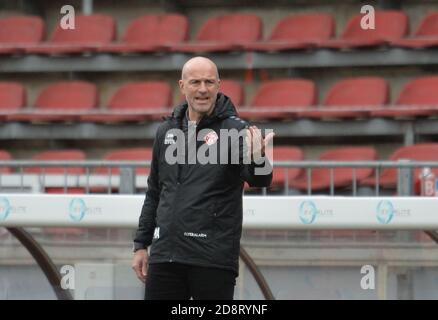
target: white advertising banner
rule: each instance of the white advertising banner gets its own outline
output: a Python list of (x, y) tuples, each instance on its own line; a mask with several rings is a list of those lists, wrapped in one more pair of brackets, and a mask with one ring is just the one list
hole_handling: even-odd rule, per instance
[[(245, 228), (281, 229), (411, 229), (434, 230), (438, 229), (438, 198), (412, 197), (363, 197), (293, 196), (248, 196), (243, 199), (243, 219)], [(136, 227), (144, 199), (144, 195), (59, 195), (37, 194), (0, 194), (0, 226), (34, 227), (51, 226), (116, 227)]]

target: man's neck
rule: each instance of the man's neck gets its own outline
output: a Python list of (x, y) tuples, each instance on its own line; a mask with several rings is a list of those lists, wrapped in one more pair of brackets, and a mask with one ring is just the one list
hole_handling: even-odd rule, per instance
[(189, 107), (187, 111), (188, 111), (187, 114), (188, 121), (193, 121), (197, 123), (195, 124), (199, 124), (199, 123), (203, 117), (208, 116), (210, 116), (213, 112), (214, 108), (211, 109), (207, 115), (198, 113), (194, 111)]
[(188, 108), (187, 116), (188, 120), (189, 121), (193, 121), (197, 124), (199, 123), (203, 116), (204, 115), (198, 114), (200, 113), (194, 112), (190, 109), (192, 108)]

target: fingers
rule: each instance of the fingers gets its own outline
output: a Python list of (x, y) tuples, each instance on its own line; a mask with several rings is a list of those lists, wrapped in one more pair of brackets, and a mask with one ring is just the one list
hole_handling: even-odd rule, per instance
[(250, 129), (252, 133), (253, 138), (252, 143), (253, 150), (252, 151), (253, 159), (256, 160), (260, 158), (262, 153), (262, 142), (261, 131), (255, 126), (251, 126)]
[(141, 268), (142, 270), (141, 266), (134, 266), (131, 268), (133, 268), (135, 272), (137, 277), (140, 281), (145, 282), (146, 278), (142, 273)]
[(245, 140), (247, 148), (247, 152), (246, 153), (247, 159), (252, 159), (251, 155), (252, 153), (252, 134), (250, 130), (248, 129), (247, 128), (246, 133)]
[(141, 269), (143, 278), (146, 278), (147, 274), (148, 266), (147, 262), (144, 259), (142, 266), (142, 268)]
[(132, 266), (132, 267), (134, 270), (138, 279), (143, 282), (145, 282), (146, 278), (146, 274), (143, 274), (142, 268), (143, 269), (142, 265), (134, 265), (136, 266)]
[(275, 134), (274, 132), (269, 132), (271, 133), (268, 133), (264, 139), (264, 145), (265, 147), (270, 143), (273, 138), (274, 138)]
[(136, 253), (134, 256), (132, 265), (132, 269), (133, 269), (137, 277), (140, 281), (145, 282), (147, 274), (147, 258), (146, 254)]
[(250, 158), (254, 160), (260, 159), (265, 152), (267, 145), (271, 143), (276, 133), (270, 132), (268, 133), (265, 138), (263, 138), (261, 130), (255, 126), (251, 126), (247, 129), (246, 142), (247, 146), (249, 155), (253, 157)]
[(258, 146), (261, 145), (262, 136), (261, 135), (261, 130), (259, 129), (255, 126), (251, 126), (250, 129), (251, 132), (253, 137), (253, 144), (254, 146)]

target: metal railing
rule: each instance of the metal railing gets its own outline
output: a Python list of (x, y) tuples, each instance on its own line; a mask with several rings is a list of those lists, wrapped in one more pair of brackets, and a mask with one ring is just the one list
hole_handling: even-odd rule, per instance
[[(135, 168), (150, 168), (151, 161), (108, 161), (98, 160), (76, 161), (48, 161), (16, 160), (0, 161), (0, 168), (11, 168), (11, 172), (5, 173), (0, 173), (0, 192), (10, 189), (16, 191), (44, 192), (46, 188), (61, 188), (66, 192), (71, 188), (83, 188), (84, 193), (97, 192), (111, 193), (114, 189), (121, 193), (133, 193), (137, 190), (144, 190), (147, 186), (147, 174), (136, 175)], [(373, 194), (379, 196), (381, 191), (380, 176), (384, 169), (397, 169), (397, 180), (394, 184), (394, 188), (388, 188), (397, 190), (397, 195), (414, 195), (413, 184), (415, 180), (412, 169), (428, 167), (433, 168), (438, 167), (438, 161), (419, 161), (401, 160), (397, 161), (274, 161), (274, 168), (284, 168), (284, 186), (280, 189), (286, 194), (294, 193), (311, 195), (315, 193), (312, 184), (314, 171), (320, 169), (328, 169), (323, 175), (328, 180), (327, 187), (322, 189), (323, 194), (334, 195), (336, 189), (342, 189), (348, 192), (342, 195), (358, 196), (359, 189), (369, 189), (371, 187), (362, 185), (361, 180), (357, 176), (357, 170), (368, 168), (374, 172), (368, 177), (374, 177), (375, 181)], [(290, 184), (289, 170), (297, 168), (305, 171), (307, 183), (305, 190), (294, 189)], [(336, 169), (352, 169), (350, 181), (345, 181), (339, 186), (335, 184)], [(73, 174), (68, 173), (70, 168), (83, 168), (83, 173)], [(25, 168), (40, 168), (39, 173), (27, 173)], [(57, 174), (45, 172), (50, 168), (60, 168)], [(108, 168), (108, 172), (102, 173), (96, 172), (96, 168)], [(114, 168), (120, 169), (120, 173), (114, 175)], [(261, 193), (267, 194), (265, 187)]]

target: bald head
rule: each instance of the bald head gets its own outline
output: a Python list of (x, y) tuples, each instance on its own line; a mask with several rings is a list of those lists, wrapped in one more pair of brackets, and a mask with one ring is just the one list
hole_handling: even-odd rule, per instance
[(181, 78), (183, 80), (187, 78), (188, 74), (189, 74), (193, 71), (197, 71), (200, 70), (208, 72), (209, 71), (215, 74), (216, 75), (216, 79), (219, 79), (219, 75), (218, 70), (216, 65), (213, 61), (209, 59), (204, 57), (199, 56), (197, 57), (192, 58), (185, 63), (182, 69)]
[(206, 115), (209, 115), (213, 111), (217, 97), (220, 81), (216, 64), (209, 59), (202, 57), (195, 57), (186, 62), (183, 67), (181, 77), (179, 81), (180, 88), (182, 93), (186, 98), (188, 105), (189, 116), (192, 121), (197, 121)]

